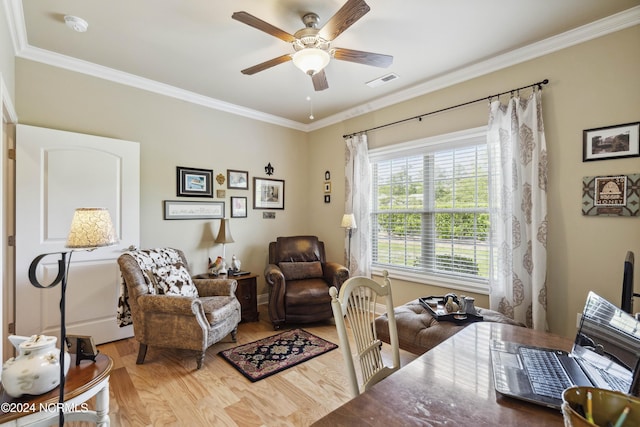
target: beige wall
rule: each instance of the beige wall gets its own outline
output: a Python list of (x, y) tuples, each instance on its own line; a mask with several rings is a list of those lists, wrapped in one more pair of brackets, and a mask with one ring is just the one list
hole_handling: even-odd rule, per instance
[[(575, 333), (576, 313), (581, 311), (588, 291), (593, 290), (617, 304), (620, 300), (623, 261), (627, 251), (632, 250), (640, 257), (640, 217), (628, 218), (585, 217), (581, 215), (581, 184), (583, 176), (640, 173), (640, 158), (582, 162), (582, 133), (583, 129), (640, 121), (640, 58), (637, 54), (640, 44), (640, 25), (597, 39), (433, 93), (320, 130), (310, 133), (310, 156), (327, 160), (322, 165), (313, 166), (309, 183), (319, 185), (322, 168), (333, 169), (334, 185), (344, 180), (342, 144), (338, 146), (333, 155), (326, 154), (327, 147), (336, 147), (344, 134), (365, 129), (498, 93), (548, 78), (551, 82), (543, 90), (543, 111), (549, 158), (548, 308), (550, 331), (569, 336)], [(369, 148), (485, 125), (487, 121), (487, 104), (483, 102), (409, 123), (369, 133)], [(310, 215), (313, 232), (327, 237), (331, 247), (337, 247), (344, 237), (342, 230), (335, 230), (344, 205), (337, 200), (324, 210), (311, 210)], [(394, 281), (394, 301), (396, 305), (421, 296), (439, 294), (444, 290), (414, 283)], [(476, 295), (478, 306), (486, 305), (487, 297)], [(635, 275), (636, 290), (640, 288), (640, 274)], [(336, 198), (344, 197), (343, 192), (334, 190)], [(640, 309), (640, 301), (636, 301), (636, 309)]]
[[(30, 61), (18, 59), (16, 65), (18, 79), (16, 87), (18, 115), (21, 123), (140, 142), (141, 152), (141, 247), (174, 246), (185, 251), (195, 273), (206, 271), (208, 256), (214, 258), (222, 253), (221, 245), (213, 245), (212, 241), (218, 230), (220, 220), (163, 220), (162, 200), (176, 200), (176, 166), (213, 169), (215, 175), (222, 173), (226, 176), (226, 169), (247, 170), (250, 178), (265, 177), (264, 167), (270, 161), (275, 169), (273, 178), (285, 180), (285, 211), (276, 211), (276, 219), (262, 219), (262, 211), (252, 209), (252, 192), (245, 190), (227, 190), (225, 202), (226, 216), (230, 217), (229, 196), (244, 196), (248, 198), (248, 218), (230, 218), (230, 227), (235, 242), (226, 246), (227, 257), (235, 253), (243, 263), (243, 268), (261, 274), (266, 264), (268, 242), (279, 235), (307, 232), (308, 184), (307, 180), (308, 154), (305, 133), (225, 113), (103, 80)], [(259, 293), (267, 292), (260, 277)], [(226, 188), (215, 183), (214, 189)], [(130, 243), (122, 242), (124, 248)]]
[[(139, 141), (141, 146), (141, 246), (173, 245), (185, 249), (197, 272), (206, 268), (206, 257), (219, 255), (221, 247), (211, 248), (211, 235), (216, 233), (218, 221), (162, 221), (162, 200), (175, 198), (175, 166), (211, 168), (217, 173), (232, 169), (248, 170), (251, 178), (264, 175), (263, 167), (270, 161), (275, 168), (274, 178), (286, 180), (286, 210), (276, 212), (276, 220), (262, 220), (261, 211), (249, 209), (249, 218), (230, 221), (235, 242), (227, 247), (227, 254), (237, 253), (246, 268), (261, 273), (266, 261), (267, 242), (279, 235), (303, 233), (317, 234), (325, 240), (329, 259), (342, 260), (344, 255), (344, 230), (338, 226), (344, 209), (344, 146), (342, 135), (492, 94), (547, 78), (552, 82), (544, 89), (543, 106), (550, 162), (549, 183), (549, 320), (551, 331), (570, 336), (575, 329), (575, 319), (590, 288), (615, 302), (619, 301), (623, 258), (628, 249), (640, 256), (640, 218), (606, 218), (582, 217), (580, 210), (582, 176), (640, 172), (640, 158), (582, 163), (582, 129), (640, 120), (640, 59), (636, 53), (640, 39), (639, 25), (562, 51), (313, 132), (305, 133), (235, 116), (106, 81), (24, 60), (15, 60), (15, 103), (21, 123)], [(487, 106), (481, 103), (369, 134), (371, 148), (486, 124)], [(443, 290), (415, 283), (394, 281), (394, 297), (397, 305), (422, 295), (439, 294)], [(324, 171), (331, 171), (332, 202), (323, 203)], [(248, 191), (227, 190), (227, 195), (247, 196), (250, 207), (253, 199)], [(486, 305), (486, 297), (477, 294), (478, 305)], [(265, 292), (261, 277), (259, 293)]]
[(0, 75), (2, 78), (9, 93), (9, 97), (13, 103), (15, 99), (14, 95), (15, 71), (15, 61), (13, 53), (14, 51), (9, 32), (9, 27), (4, 23), (8, 22), (6, 16), (6, 11), (2, 4), (0, 6), (0, 27)]

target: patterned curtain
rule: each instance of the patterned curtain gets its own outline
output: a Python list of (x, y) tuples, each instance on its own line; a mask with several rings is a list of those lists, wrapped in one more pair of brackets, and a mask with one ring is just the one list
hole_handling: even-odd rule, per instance
[[(354, 213), (357, 228), (352, 231), (350, 262), (350, 276), (371, 276), (371, 267), (370, 250), (371, 246), (370, 223), (370, 204), (371, 182), (367, 140), (366, 134), (360, 134), (345, 138), (346, 147), (345, 152), (345, 213)], [(349, 255), (346, 252), (349, 245), (347, 234), (345, 240), (345, 261)]]
[(491, 260), (490, 285), (490, 308), (498, 311), (537, 330), (547, 330), (546, 310), (547, 306), (546, 272), (547, 256), (546, 248), (547, 232), (547, 154), (542, 115), (541, 99), (542, 91), (538, 87), (527, 99), (512, 96), (506, 104), (502, 104), (499, 99), (490, 104), (488, 135), (490, 182), (491, 235), (494, 245)]

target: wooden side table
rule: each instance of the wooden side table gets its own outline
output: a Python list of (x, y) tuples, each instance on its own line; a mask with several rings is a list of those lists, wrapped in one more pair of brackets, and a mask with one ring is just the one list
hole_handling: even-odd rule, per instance
[(254, 322), (259, 320), (259, 314), (257, 306), (257, 274), (249, 274), (238, 276), (228, 275), (230, 276), (223, 275), (217, 276), (206, 273), (194, 276), (194, 278), (208, 278), (233, 279), (237, 281), (238, 285), (236, 291), (236, 296), (240, 303), (241, 307), (241, 322)]
[[(71, 355), (70, 368), (65, 380), (64, 405), (65, 421), (88, 421), (101, 426), (109, 426), (109, 376), (114, 362), (108, 355), (98, 354), (95, 362), (89, 361), (82, 361), (79, 365), (75, 366), (75, 355)], [(59, 405), (59, 386), (47, 393), (35, 396), (31, 395), (26, 395), (16, 398), (7, 395), (4, 389), (0, 389), (1, 393), (0, 412), (0, 426), (48, 426), (55, 423), (58, 417)], [(88, 410), (86, 402), (95, 395), (95, 411)]]

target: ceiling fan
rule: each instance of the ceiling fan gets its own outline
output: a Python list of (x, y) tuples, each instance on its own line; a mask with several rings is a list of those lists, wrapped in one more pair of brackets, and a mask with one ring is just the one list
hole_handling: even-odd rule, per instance
[(380, 67), (388, 67), (393, 61), (393, 56), (336, 47), (331, 48), (331, 42), (354, 23), (367, 13), (371, 9), (363, 0), (348, 0), (327, 22), (322, 28), (318, 29), (319, 16), (314, 13), (307, 13), (302, 18), (305, 28), (299, 30), (292, 35), (244, 11), (234, 12), (232, 18), (278, 38), (293, 45), (294, 53), (283, 55), (242, 70), (242, 74), (251, 75), (288, 61), (292, 60), (295, 65), (311, 77), (315, 91), (321, 91), (327, 89), (328, 85), (324, 69), (332, 57), (336, 59)]

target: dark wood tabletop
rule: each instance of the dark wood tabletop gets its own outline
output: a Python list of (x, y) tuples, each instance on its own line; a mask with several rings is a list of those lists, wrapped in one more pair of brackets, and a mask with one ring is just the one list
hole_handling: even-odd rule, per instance
[(500, 339), (538, 346), (571, 350), (572, 341), (566, 338), (517, 326), (490, 322), (480, 322), (472, 324), (363, 393), (317, 421), (313, 426), (360, 426), (425, 425), (521, 426), (526, 425), (563, 426), (563, 419), (560, 411), (495, 394), (490, 357), (490, 340)]
[[(90, 389), (110, 375), (113, 364), (112, 360), (109, 356), (102, 354), (97, 354), (95, 362), (88, 360), (81, 361), (79, 365), (75, 365), (75, 354), (70, 354), (71, 358), (69, 370), (65, 378), (64, 398), (65, 402), (81, 394)], [(16, 419), (29, 414), (32, 403), (34, 408), (38, 408), (44, 406), (57, 405), (59, 398), (59, 386), (46, 393), (38, 395), (25, 395), (16, 398), (8, 395), (0, 385), (1, 398), (0, 403), (3, 404), (3, 408), (0, 412), (0, 424)], [(30, 410), (5, 412), (4, 406), (10, 408), (22, 403), (28, 403), (28, 405), (21, 405), (18, 407)], [(13, 405), (4, 405), (8, 403)]]

